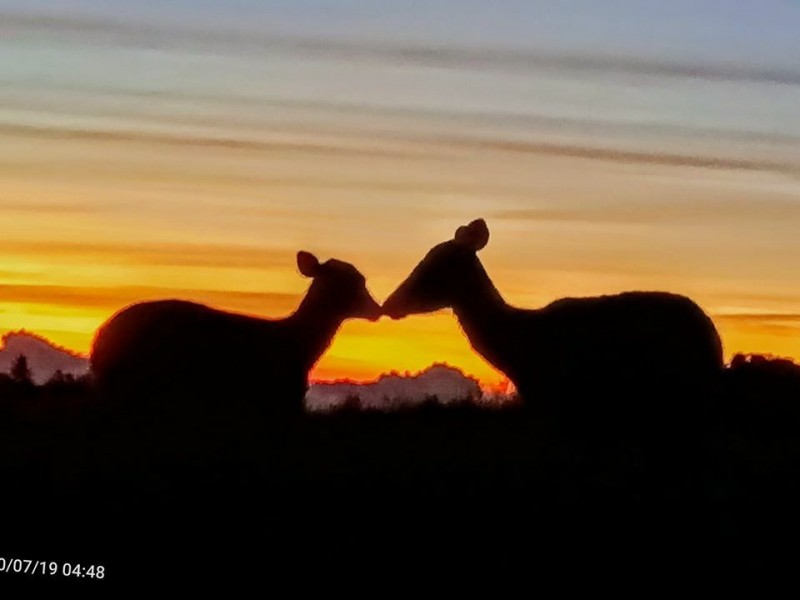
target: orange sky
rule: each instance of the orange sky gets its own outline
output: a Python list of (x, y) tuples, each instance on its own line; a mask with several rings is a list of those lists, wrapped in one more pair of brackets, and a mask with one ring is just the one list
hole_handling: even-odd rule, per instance
[[(19, 19), (13, 34), (0, 39), (0, 332), (24, 327), (81, 352), (88, 351), (94, 330), (116, 310), (136, 300), (179, 297), (269, 318), (289, 314), (309, 283), (295, 271), (294, 256), (301, 249), (351, 262), (361, 269), (378, 301), (385, 298), (432, 245), (451, 237), (456, 227), (478, 217), (486, 218), (493, 236), (481, 259), (509, 303), (536, 308), (560, 297), (613, 293), (633, 289), (663, 289), (691, 296), (715, 318), (728, 356), (741, 350), (800, 358), (800, 85), (743, 72), (708, 70), (705, 80), (654, 63), (651, 75), (646, 63), (607, 62), (530, 62), (506, 69), (501, 54), (479, 67), (464, 59), (428, 64), (426, 53), (395, 55), (369, 45), (325, 48), (286, 42), (261, 55), (237, 44), (237, 35), (211, 51), (177, 29), (152, 48), (130, 23), (123, 32), (99, 21), (84, 30), (76, 16), (71, 21)], [(415, 370), (446, 360), (491, 384), (503, 377), (473, 354), (452, 315), (445, 312), (396, 322), (347, 322), (313, 376), (370, 379), (387, 370)]]
[[(509, 302), (536, 308), (558, 297), (610, 293), (626, 289), (666, 289), (690, 295), (715, 317), (729, 355), (740, 350), (800, 357), (800, 288), (792, 270), (797, 242), (780, 234), (797, 223), (798, 209), (786, 200), (790, 185), (781, 175), (656, 165), (646, 167), (596, 160), (485, 151), (460, 153), (444, 146), (435, 169), (427, 161), (400, 163), (391, 158), (306, 157), (292, 165), (270, 156), (258, 167), (260, 182), (245, 177), (214, 181), (210, 172), (221, 159), (234, 159), (224, 167), (237, 169), (248, 157), (207, 150), (173, 160), (165, 153), (155, 172), (135, 176), (140, 149), (123, 142), (53, 142), (44, 146), (49, 152), (73, 154), (33, 179), (17, 165), (1, 165), (3, 203), (0, 207), (0, 330), (28, 328), (76, 350), (87, 352), (94, 329), (114, 311), (132, 301), (170, 297), (188, 298), (228, 309), (271, 317), (289, 314), (309, 283), (296, 272), (293, 253), (299, 248), (353, 262), (366, 274), (376, 299), (384, 299), (432, 245), (451, 236), (456, 226), (480, 215), (488, 219), (493, 239), (480, 256)], [(370, 379), (389, 369), (416, 371), (436, 361), (448, 361), (492, 384), (502, 378), (472, 352), (450, 312), (398, 321), (348, 322), (315, 372), (315, 377)], [(81, 151), (106, 157), (117, 169), (108, 172), (85, 165)], [(312, 183), (320, 171), (336, 171), (342, 186)], [(286, 181), (291, 166), (299, 183)], [(774, 215), (761, 209), (762, 204), (776, 207)], [(195, 162), (196, 178), (184, 171)], [(727, 202), (727, 214), (714, 215)], [(285, 175), (269, 177), (273, 167)], [(370, 209), (380, 199), (380, 210)]]

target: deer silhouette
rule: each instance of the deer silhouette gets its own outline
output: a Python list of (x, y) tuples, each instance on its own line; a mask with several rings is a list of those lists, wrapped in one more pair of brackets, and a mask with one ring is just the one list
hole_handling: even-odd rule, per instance
[(526, 403), (583, 399), (589, 404), (602, 405), (597, 394), (625, 397), (644, 403), (656, 392), (671, 394), (670, 399), (685, 397), (687, 390), (697, 389), (718, 377), (723, 365), (721, 340), (713, 323), (700, 307), (687, 297), (666, 292), (634, 291), (596, 297), (564, 298), (538, 309), (523, 309), (509, 305), (491, 281), (476, 253), (488, 244), (489, 230), (484, 220), (480, 219), (457, 229), (455, 238), (434, 247), (383, 304), (384, 313), (395, 320), (413, 314), (452, 308), (473, 349), (510, 378)]
[(91, 369), (100, 390), (112, 400), (126, 398), (139, 407), (156, 396), (162, 409), (172, 408), (180, 412), (206, 411), (221, 418), (238, 415), (239, 420), (301, 413), (310, 370), (328, 347), (344, 320), (351, 318), (379, 319), (381, 308), (369, 293), (364, 276), (353, 265), (333, 259), (322, 263), (311, 253), (299, 252), (296, 259), (299, 272), (313, 280), (297, 311), (284, 319), (271, 320), (223, 311), (189, 301), (165, 300), (138, 303), (122, 309), (101, 326), (95, 336), (91, 353)]

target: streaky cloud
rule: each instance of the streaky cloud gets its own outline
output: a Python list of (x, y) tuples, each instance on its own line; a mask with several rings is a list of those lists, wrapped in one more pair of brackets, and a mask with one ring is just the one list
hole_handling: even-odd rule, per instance
[(774, 198), (768, 203), (761, 202), (757, 198), (752, 200), (722, 200), (705, 199), (701, 202), (689, 200), (655, 201), (640, 204), (626, 203), (612, 203), (589, 206), (550, 206), (530, 207), (495, 210), (490, 213), (493, 218), (517, 221), (552, 222), (599, 224), (629, 224), (634, 225), (656, 223), (696, 223), (698, 219), (713, 219), (716, 223), (724, 220), (733, 221), (782, 221), (800, 218), (800, 204), (791, 197), (782, 202)]
[(392, 151), (376, 148), (351, 148), (346, 146), (306, 142), (282, 142), (224, 137), (212, 137), (196, 135), (185, 135), (104, 129), (93, 129), (23, 125), (5, 123), (0, 125), (0, 135), (15, 136), (38, 139), (97, 142), (114, 142), (141, 143), (164, 146), (259, 152), (315, 154), (320, 155), (344, 155), (361, 157), (412, 158), (419, 155), (402, 151)]
[(755, 323), (773, 323), (775, 322), (790, 323), (800, 327), (800, 313), (783, 313), (779, 312), (773, 313), (746, 313), (726, 313), (714, 315), (715, 318), (723, 320), (734, 321), (741, 321)]
[(126, 264), (140, 264), (154, 266), (194, 266), (209, 267), (219, 265), (241, 267), (266, 268), (291, 268), (294, 257), (293, 253), (285, 249), (268, 247), (225, 244), (216, 244), (164, 242), (148, 242), (144, 243), (91, 241), (83, 242), (60, 240), (0, 240), (0, 251), (7, 256), (19, 255), (43, 257), (69, 257), (74, 258), (91, 257), (100, 257), (104, 260)]
[(372, 61), (463, 69), (487, 69), (507, 71), (521, 71), (556, 70), (680, 78), (800, 85), (800, 70), (741, 64), (671, 62), (625, 56), (558, 53), (526, 49), (447, 47), (390, 43), (354, 42), (335, 39), (316, 39), (262, 32), (242, 28), (223, 31), (175, 23), (165, 24), (133, 22), (71, 14), (47, 14), (6, 10), (0, 12), (0, 32), (8, 30), (17, 35), (22, 31), (64, 35), (97, 43), (121, 43), (144, 47), (191, 47), (206, 51), (222, 49), (242, 52), (267, 51), (298, 54), (326, 60)]
[(0, 294), (2, 298), (13, 299), (14, 304), (66, 305), (74, 308), (114, 310), (137, 301), (159, 299), (184, 299), (224, 306), (230, 306), (234, 309), (256, 311), (270, 310), (285, 311), (291, 310), (299, 303), (300, 295), (272, 292), (253, 292), (230, 290), (214, 290), (186, 289), (148, 286), (88, 287), (56, 285), (5, 284), (0, 284)]
[(796, 177), (800, 174), (800, 165), (790, 162), (756, 159), (740, 159), (724, 157), (637, 151), (585, 145), (531, 141), (514, 141), (496, 138), (445, 136), (384, 136), (384, 140), (416, 145), (417, 150), (401, 149), (394, 150), (374, 147), (376, 137), (365, 138), (360, 147), (307, 142), (280, 142), (230, 137), (212, 137), (200, 135), (184, 135), (123, 130), (53, 127), (0, 123), (0, 135), (53, 140), (122, 143), (140, 143), (154, 145), (239, 151), (351, 156), (368, 158), (441, 159), (445, 158), (442, 152), (437, 152), (436, 147), (455, 150), (479, 150), (572, 158), (621, 163), (732, 170), (773, 172)]
[(800, 176), (800, 165), (790, 162), (753, 159), (740, 159), (723, 157), (638, 151), (583, 145), (542, 142), (512, 141), (497, 139), (485, 139), (465, 137), (440, 137), (439, 142), (454, 146), (517, 153), (534, 154), (623, 163), (714, 169), (775, 172), (793, 176)]
[[(626, 135), (699, 139), (718, 142), (752, 142), (772, 144), (794, 148), (800, 146), (800, 136), (773, 131), (768, 132), (741, 128), (736, 129), (653, 121), (628, 121), (606, 117), (588, 118), (549, 115), (524, 112), (464, 110), (456, 107), (445, 109), (384, 105), (366, 102), (345, 102), (269, 96), (245, 95), (233, 90), (228, 93), (213, 93), (208, 91), (146, 90), (46, 82), (6, 81), (16, 92), (5, 91), (0, 100), (0, 107), (15, 110), (36, 108), (52, 114), (125, 118), (162, 125), (221, 126), (250, 131), (254, 128), (275, 128), (275, 123), (256, 118), (228, 114), (231, 106), (278, 109), (301, 114), (335, 115), (354, 118), (373, 117), (388, 125), (407, 120), (438, 126), (464, 125), (552, 131), (577, 135)], [(174, 109), (155, 111), (140, 106), (136, 110), (90, 106), (85, 102), (90, 97), (106, 99), (117, 98), (158, 100), (160, 106)], [(293, 121), (285, 129), (288, 133), (308, 132), (341, 134), (353, 131), (342, 127), (336, 130), (320, 125), (313, 129)], [(205, 114), (186, 114), (175, 112), (175, 108), (188, 103), (211, 110)], [(357, 131), (362, 134), (388, 136), (390, 132), (359, 127)], [(63, 102), (65, 96), (81, 102)], [(41, 92), (56, 93), (54, 98)]]

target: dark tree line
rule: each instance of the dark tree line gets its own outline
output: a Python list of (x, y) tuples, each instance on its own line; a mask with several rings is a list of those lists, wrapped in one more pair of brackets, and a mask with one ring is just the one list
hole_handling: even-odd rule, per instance
[[(357, 398), (350, 398), (340, 410), (251, 429), (261, 434), (242, 436), (234, 420), (201, 423), (185, 413), (192, 399), (183, 399), (175, 411), (125, 411), (95, 390), (90, 379), (57, 374), (44, 385), (33, 385), (26, 360), (18, 359), (11, 374), (0, 376), (0, 508), (6, 516), (0, 550), (105, 565), (121, 585), (127, 581), (216, 577), (225, 582), (232, 572), (259, 580), (296, 568), (313, 573), (333, 564), (347, 572), (391, 572), (412, 579), (424, 566), (508, 577), (525, 572), (530, 587), (550, 576), (577, 577), (600, 572), (653, 582), (687, 573), (767, 572), (793, 563), (793, 554), (781, 550), (800, 533), (792, 520), (800, 501), (800, 366), (785, 359), (740, 355), (726, 367), (716, 396), (703, 404), (702, 428), (680, 427), (680, 418), (666, 436), (621, 437), (606, 430), (600, 414), (591, 433), (541, 421), (523, 402), (498, 409), (472, 403), (441, 404), (435, 399), (393, 411), (363, 410)], [(594, 402), (612, 402), (614, 396), (598, 391)], [(698, 419), (700, 409), (683, 417), (686, 424)], [(269, 401), (253, 389), (251, 402)], [(141, 571), (140, 556), (148, 556), (148, 570)]]

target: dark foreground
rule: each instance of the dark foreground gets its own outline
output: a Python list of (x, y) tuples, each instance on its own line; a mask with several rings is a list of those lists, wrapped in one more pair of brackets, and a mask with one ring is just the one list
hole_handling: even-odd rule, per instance
[(1, 557), (105, 567), (103, 579), (58, 575), (0, 574), (0, 585), (41, 583), (102, 588), (158, 583), (255, 582), (262, 593), (286, 578), (302, 588), (332, 574), (353, 584), (379, 575), (385, 584), (424, 582), (430, 574), (462, 584), (477, 578), (520, 582), (533, 591), (545, 580), (578, 583), (602, 579), (654, 586), (663, 581), (771, 576), (794, 567), (800, 492), (800, 368), (782, 361), (741, 362), (726, 371), (721, 390), (664, 427), (620, 425), (618, 416), (596, 414), (590, 423), (552, 422), (528, 409), (430, 405), (388, 414), (351, 410), (287, 420), (265, 428), (224, 422), (198, 422), (185, 413), (145, 415), (110, 409), (114, 400), (97, 397), (84, 382), (68, 382), (35, 389), (4, 380), (0, 392)]

